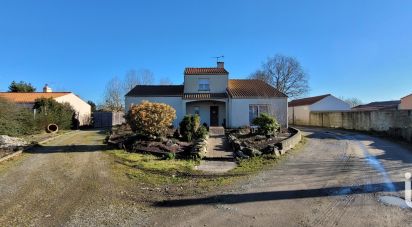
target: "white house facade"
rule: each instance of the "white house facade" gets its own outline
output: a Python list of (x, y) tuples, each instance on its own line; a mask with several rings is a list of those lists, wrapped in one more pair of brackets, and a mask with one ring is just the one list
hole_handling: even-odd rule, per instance
[(218, 62), (217, 67), (205, 68), (186, 68), (184, 72), (184, 85), (138, 85), (126, 94), (125, 101), (126, 112), (133, 105), (138, 104), (145, 100), (152, 102), (164, 103), (173, 107), (176, 111), (177, 118), (174, 122), (174, 126), (178, 126), (179, 122), (183, 119), (184, 115), (191, 114), (197, 114), (201, 117), (201, 122), (211, 126), (221, 126), (233, 128), (251, 125), (251, 121), (261, 113), (267, 113), (275, 117), (283, 127), (288, 127), (287, 116), (287, 96), (265, 82), (258, 80), (234, 79), (229, 79), (229, 74), (224, 67), (224, 62)]
[(78, 96), (71, 92), (53, 92), (51, 88), (46, 85), (43, 89), (43, 92), (1, 92), (0, 97), (24, 107), (33, 108), (34, 102), (35, 104), (36, 99), (43, 98), (52, 98), (56, 101), (60, 103), (69, 103), (75, 112), (76, 117), (79, 121), (79, 126), (85, 125), (89, 125), (91, 122), (91, 106), (87, 102), (83, 100)]
[(328, 94), (324, 95), (311, 97), (301, 99), (297, 99), (289, 102), (288, 109), (288, 114), (289, 124), (300, 125), (309, 125), (310, 112), (315, 111), (350, 111), (350, 105), (342, 100), (333, 96), (333, 95)]

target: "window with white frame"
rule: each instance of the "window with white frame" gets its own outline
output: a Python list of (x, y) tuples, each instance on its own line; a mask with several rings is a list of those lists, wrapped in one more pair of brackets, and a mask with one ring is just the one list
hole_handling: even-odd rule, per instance
[(209, 79), (199, 79), (198, 81), (199, 87), (199, 91), (208, 91), (210, 90), (209, 83)]
[(194, 114), (199, 115), (200, 115), (200, 110), (199, 106), (195, 106), (194, 109)]
[(252, 123), (252, 121), (262, 113), (269, 113), (269, 105), (265, 104), (261, 104), (257, 105), (258, 104), (251, 104), (253, 105), (249, 105), (249, 122)]

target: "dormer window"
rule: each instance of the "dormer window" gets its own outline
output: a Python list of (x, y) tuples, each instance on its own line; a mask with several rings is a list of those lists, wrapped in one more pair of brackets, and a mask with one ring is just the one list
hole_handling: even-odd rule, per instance
[(199, 91), (210, 91), (209, 83), (209, 79), (199, 79), (198, 83), (199, 85)]

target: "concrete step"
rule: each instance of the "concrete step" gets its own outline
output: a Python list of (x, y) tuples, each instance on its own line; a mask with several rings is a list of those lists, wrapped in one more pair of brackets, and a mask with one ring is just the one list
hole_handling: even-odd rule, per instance
[(218, 126), (212, 126), (210, 127), (209, 128), (209, 135), (212, 136), (223, 136), (225, 135), (225, 131), (224, 127)]

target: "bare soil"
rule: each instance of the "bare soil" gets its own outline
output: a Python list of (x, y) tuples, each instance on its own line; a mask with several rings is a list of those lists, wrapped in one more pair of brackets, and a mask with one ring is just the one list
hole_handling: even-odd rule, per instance
[(238, 139), (246, 145), (249, 146), (253, 147), (259, 150), (261, 150), (265, 148), (270, 144), (274, 144), (278, 143), (287, 138), (290, 136), (290, 133), (280, 133), (276, 136), (275, 136), (267, 138), (262, 137), (261, 135), (249, 134), (235, 135)]
[(4, 157), (11, 154), (16, 151), (15, 149), (11, 148), (0, 148), (0, 158)]
[(108, 155), (104, 153), (106, 146), (102, 144), (105, 135), (95, 131), (81, 131), (62, 136), (42, 147), (36, 148), (20, 157), (21, 161), (12, 161), (0, 164), (0, 179), (0, 225), (5, 226), (59, 226), (64, 225), (69, 226), (124, 225), (144, 225), (145, 221), (144, 209), (129, 197), (128, 188), (132, 187), (128, 181), (112, 172), (113, 159)]

